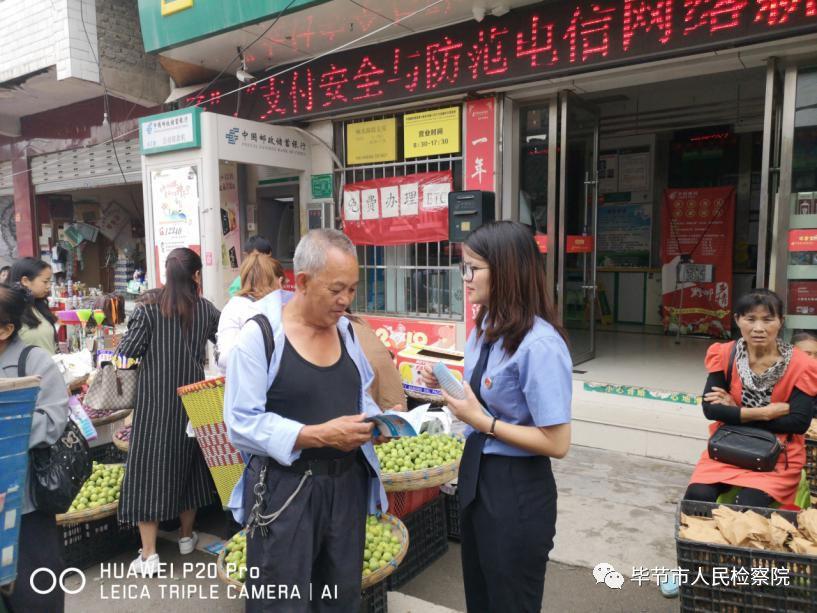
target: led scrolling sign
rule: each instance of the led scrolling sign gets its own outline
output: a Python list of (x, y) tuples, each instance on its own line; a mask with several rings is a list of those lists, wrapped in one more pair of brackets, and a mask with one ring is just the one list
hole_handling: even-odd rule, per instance
[[(513, 11), (505, 17), (478, 22), (470, 21), (384, 43), (331, 55), (242, 91), (241, 117), (266, 121), (330, 114), (343, 108), (373, 106), (386, 101), (406, 100), (540, 78), (744, 44), (817, 31), (817, 0), (603, 0), (592, 2), (556, 2)], [(220, 94), (218, 88), (186, 99), (187, 105), (198, 103), (209, 110), (234, 109), (234, 95), (214, 100)]]

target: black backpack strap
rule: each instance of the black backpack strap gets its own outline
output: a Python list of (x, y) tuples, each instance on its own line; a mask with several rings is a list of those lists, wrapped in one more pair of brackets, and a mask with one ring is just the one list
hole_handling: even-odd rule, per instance
[(18, 377), (26, 377), (26, 365), (28, 356), (34, 347), (29, 345), (24, 348), (21, 353), (18, 360)]
[(275, 347), (274, 335), (272, 327), (266, 315), (259, 313), (251, 318), (250, 321), (255, 321), (259, 326), (261, 330), (264, 343), (265, 350), (268, 367), (269, 368)]

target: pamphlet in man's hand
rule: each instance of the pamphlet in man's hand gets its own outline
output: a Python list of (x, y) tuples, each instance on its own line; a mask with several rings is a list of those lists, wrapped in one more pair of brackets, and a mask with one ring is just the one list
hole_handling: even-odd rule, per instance
[(376, 416), (368, 417), (365, 421), (375, 423), (375, 428), (374, 436), (381, 435), (391, 437), (417, 436), (420, 432), (427, 412), (431, 404), (424, 404), (410, 411), (405, 412), (401, 412), (390, 410)]

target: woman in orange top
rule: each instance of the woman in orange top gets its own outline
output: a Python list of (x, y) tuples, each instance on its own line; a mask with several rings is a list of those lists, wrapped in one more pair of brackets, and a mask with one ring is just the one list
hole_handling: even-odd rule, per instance
[[(746, 425), (774, 432), (785, 448), (772, 472), (757, 472), (710, 459), (707, 449), (703, 453), (690, 480), (684, 499), (714, 502), (720, 494), (735, 486), (741, 487), (736, 503), (742, 505), (764, 507), (776, 502), (793, 505), (805, 460), (804, 435), (812, 419), (814, 398), (817, 393), (817, 363), (803, 352), (782, 341), (778, 336), (783, 324), (783, 303), (774, 292), (764, 289), (755, 289), (739, 299), (734, 308), (735, 318), (742, 337), (735, 342), (715, 344), (708, 349), (705, 362), (709, 373), (703, 398), (703, 410), (707, 418), (716, 422), (710, 425), (710, 436), (723, 424)], [(735, 350), (730, 389), (726, 389), (726, 374), (733, 346)]]

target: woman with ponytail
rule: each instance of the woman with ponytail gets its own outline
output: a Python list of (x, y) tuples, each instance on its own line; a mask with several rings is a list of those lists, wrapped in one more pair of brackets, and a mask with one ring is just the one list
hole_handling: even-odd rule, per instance
[(50, 311), (47, 299), (51, 288), (52, 270), (50, 265), (40, 260), (30, 257), (25, 257), (16, 261), (11, 269), (10, 278), (11, 283), (26, 293), (28, 303), (23, 314), (22, 325), (18, 335), (25, 344), (40, 347), (52, 355), (57, 354), (57, 345), (55, 323), (58, 318)]
[(124, 358), (141, 358), (129, 452), (119, 507), (119, 521), (139, 525), (142, 546), (139, 556), (130, 565), (135, 573), (152, 576), (160, 568), (156, 545), (159, 522), (179, 516), (181, 522), (179, 548), (182, 556), (193, 552), (198, 539), (193, 527), (197, 508), (208, 505), (213, 499), (214, 485), (197, 441), (186, 435), (187, 417), (177, 393), (178, 388), (204, 379), (205, 350), (207, 341), (215, 342), (219, 311), (208, 301), (200, 296), (202, 261), (196, 253), (186, 248), (177, 248), (167, 256), (165, 286), (133, 312), (125, 335), (116, 352)]

